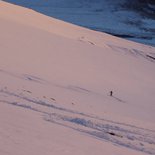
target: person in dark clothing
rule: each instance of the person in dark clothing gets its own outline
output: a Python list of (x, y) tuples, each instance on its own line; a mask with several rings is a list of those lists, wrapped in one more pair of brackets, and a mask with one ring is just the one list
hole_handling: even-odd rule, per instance
[(110, 91), (110, 96), (113, 96), (113, 91)]

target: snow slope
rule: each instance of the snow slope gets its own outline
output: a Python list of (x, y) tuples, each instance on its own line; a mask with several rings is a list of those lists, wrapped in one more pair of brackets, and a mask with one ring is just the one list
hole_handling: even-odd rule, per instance
[(119, 0), (115, 1), (111, 0), (84, 0), (86, 1), (80, 0), (52, 0), (48, 1), (42, 0), (28, 0), (30, 1), (24, 0), (5, 0), (8, 2), (29, 8), (37, 11), (49, 16), (53, 17), (72, 23), (89, 28), (91, 29), (109, 33), (114, 35), (139, 42), (155, 46), (155, 15), (154, 17), (155, 12), (153, 2), (151, 3), (147, 0), (137, 0), (133, 1), (123, 0)]
[[(67, 23), (42, 15), (31, 10), (0, 1), (0, 103), (0, 154), (14, 154), (18, 155), (35, 154), (39, 155), (46, 154), (54, 154), (63, 155), (67, 154), (94, 155), (100, 155), (104, 153), (107, 155), (117, 154), (121, 155), (128, 154), (136, 155), (149, 154), (155, 154), (155, 112), (155, 100), (154, 96), (155, 92), (155, 86), (154, 82), (155, 76), (155, 59), (155, 48), (114, 37), (107, 34), (93, 31)], [(113, 89), (114, 96), (110, 98), (109, 93)]]

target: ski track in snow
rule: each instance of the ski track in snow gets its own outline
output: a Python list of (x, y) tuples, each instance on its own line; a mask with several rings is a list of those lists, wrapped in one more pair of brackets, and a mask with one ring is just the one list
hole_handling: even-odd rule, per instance
[[(38, 113), (42, 115), (44, 120), (49, 122), (50, 123), (54, 123), (65, 127), (70, 128), (80, 133), (82, 133), (86, 135), (86, 136), (90, 136), (99, 140), (104, 141), (110, 142), (120, 147), (126, 147), (135, 150), (150, 154), (155, 154), (155, 131), (150, 130), (134, 126), (127, 124), (125, 124), (108, 120), (91, 115), (68, 109), (55, 105), (54, 106), (54, 102), (50, 102), (45, 99), (40, 99), (41, 97), (35, 97), (31, 96), (33, 95), (30, 90), (21, 90), (21, 92), (20, 93), (16, 93), (8, 89), (8, 87), (5, 87), (0, 89), (0, 94), (1, 98), (0, 102), (3, 103), (19, 107), (24, 108), (27, 110), (31, 110)], [(72, 89), (82, 90), (78, 87), (75, 88), (69, 87)], [(83, 90), (81, 91), (88, 91), (86, 90), (81, 89)], [(10, 101), (11, 98), (11, 103)]]

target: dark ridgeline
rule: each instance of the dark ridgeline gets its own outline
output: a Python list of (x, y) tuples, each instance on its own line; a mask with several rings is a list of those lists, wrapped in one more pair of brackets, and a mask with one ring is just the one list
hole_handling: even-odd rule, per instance
[[(119, 0), (113, 1), (115, 0), (109, 0), (110, 3), (106, 3), (104, 2), (109, 2), (106, 0), (4, 0), (4, 1), (30, 8), (46, 15), (51, 16), (55, 18), (81, 26), (98, 31), (105, 32), (115, 36), (120, 37), (131, 40), (146, 44), (155, 46), (154, 39), (155, 39), (155, 35), (154, 20), (153, 25), (148, 22), (155, 19), (155, 0)], [(132, 29), (121, 30), (120, 28), (119, 30), (113, 26), (110, 26), (110, 24), (103, 24), (106, 22), (103, 22), (107, 12), (105, 8), (105, 4), (107, 4), (108, 11), (110, 10), (112, 17), (117, 17), (117, 13), (122, 12), (119, 16), (120, 16), (120, 20), (117, 19), (115, 24), (124, 24)], [(135, 18), (128, 17), (126, 13), (127, 11), (132, 12)], [(107, 23), (111, 23), (114, 18), (106, 18)], [(137, 32), (131, 28), (137, 29)], [(149, 19), (149, 21), (145, 20)], [(139, 14), (139, 16), (136, 15)]]

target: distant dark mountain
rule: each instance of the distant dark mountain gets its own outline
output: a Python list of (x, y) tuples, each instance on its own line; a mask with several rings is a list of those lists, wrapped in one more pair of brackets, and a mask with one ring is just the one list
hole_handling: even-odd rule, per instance
[(140, 3), (149, 4), (154, 4), (155, 6), (155, 1), (153, 0), (136, 0)]
[(155, 46), (155, 0), (136, 0), (132, 1), (126, 0), (119, 0), (115, 1), (111, 0), (72, 0), (47, 0), (49, 1), (41, 0), (5, 0), (5, 1), (33, 9), (46, 15), (54, 17), (68, 22), (89, 28), (95, 30), (108, 33), (116, 36), (143, 43), (148, 44)]
[(151, 18), (155, 20), (155, 1), (153, 0), (136, 0), (134, 1), (127, 1), (123, 4), (124, 8), (126, 5), (126, 9), (132, 9), (132, 10), (137, 12), (141, 14), (141, 16), (142, 14), (144, 18)]

